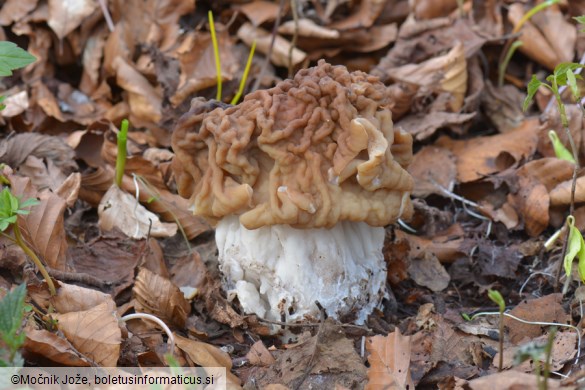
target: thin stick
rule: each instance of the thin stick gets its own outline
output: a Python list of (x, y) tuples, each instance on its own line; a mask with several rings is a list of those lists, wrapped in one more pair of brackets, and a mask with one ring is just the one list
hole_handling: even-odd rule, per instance
[(281, 16), (284, 9), (285, 0), (280, 0), (279, 7), (276, 20), (271, 34), (271, 40), (268, 52), (267, 53), (264, 62), (260, 71), (251, 89), (251, 93), (252, 92), (258, 89), (261, 81), (268, 67), (273, 50), (278, 28), (280, 26)]
[(291, 9), (293, 17), (294, 23), (294, 30), (292, 39), (291, 44), (289, 48), (288, 59), (289, 60), (288, 67), (288, 77), (291, 78), (293, 77), (293, 51), (296, 46), (298, 35), (299, 24), (298, 19), (297, 0), (290, 0)]

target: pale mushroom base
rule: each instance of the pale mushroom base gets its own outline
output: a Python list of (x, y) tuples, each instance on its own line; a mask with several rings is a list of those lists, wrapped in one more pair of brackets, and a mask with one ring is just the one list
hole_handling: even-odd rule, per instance
[(249, 230), (242, 226), (237, 217), (227, 217), (220, 221), (216, 229), (216, 240), (219, 252), (220, 268), (224, 276), (224, 286), (231, 297), (237, 296), (244, 311), (249, 314), (254, 313), (263, 318), (278, 321), (291, 321), (310, 317), (319, 318), (319, 309), (314, 301), (319, 301), (329, 316), (362, 324), (385, 295), (386, 267), (382, 252), (385, 233), (384, 228), (370, 226), (363, 222), (342, 221), (331, 229), (296, 229), (286, 225), (276, 225)]

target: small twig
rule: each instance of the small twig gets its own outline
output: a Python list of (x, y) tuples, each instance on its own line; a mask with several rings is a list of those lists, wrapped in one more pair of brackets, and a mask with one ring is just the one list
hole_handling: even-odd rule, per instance
[(263, 64), (259, 73), (250, 91), (251, 92), (256, 91), (259, 87), (262, 79), (268, 67), (273, 50), (278, 28), (280, 24), (281, 19), (281, 15), (284, 9), (285, 0), (280, 0), (279, 7), (276, 20), (271, 34), (271, 40), (270, 45)]
[[(258, 321), (269, 324), (277, 325), (285, 327), (306, 327), (311, 328), (320, 326), (320, 323), (295, 323), (279, 321), (270, 320), (266, 319), (258, 318)], [(338, 325), (344, 328), (357, 329), (368, 333), (372, 333), (371, 329), (365, 326), (356, 325), (352, 324), (340, 324)]]
[(297, 0), (290, 0), (290, 4), (294, 22), (294, 30), (292, 39), (291, 44), (289, 48), (288, 59), (289, 60), (288, 67), (288, 77), (291, 78), (293, 77), (293, 51), (296, 46), (298, 37), (299, 21), (297, 6)]
[(480, 205), (472, 201), (466, 199), (454, 193), (443, 186), (437, 182), (432, 178), (430, 180), (432, 184), (436, 186), (439, 190), (449, 197), (457, 200), (472, 207), (479, 208), (480, 208)]
[(112, 32), (114, 31), (115, 27), (112, 19), (107, 6), (107, 0), (98, 0), (100, 6), (108, 27), (109, 31)]

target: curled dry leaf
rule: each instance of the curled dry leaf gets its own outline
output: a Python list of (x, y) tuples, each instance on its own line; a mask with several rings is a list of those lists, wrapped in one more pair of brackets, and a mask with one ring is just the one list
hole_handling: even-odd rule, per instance
[[(535, 322), (546, 322), (567, 323), (569, 318), (562, 306), (562, 295), (557, 293), (528, 301), (524, 300), (509, 312), (514, 316), (526, 321)], [(511, 342), (516, 345), (527, 339), (531, 339), (539, 336), (543, 334), (543, 328), (539, 325), (522, 323), (513, 319), (506, 317), (504, 321)]]
[(162, 223), (157, 215), (149, 211), (137, 201), (135, 197), (122, 190), (117, 185), (112, 185), (103, 197), (98, 207), (98, 211), (99, 219), (98, 224), (101, 230), (108, 231), (117, 228), (123, 232), (128, 236), (135, 239), (140, 239), (145, 238), (149, 235), (153, 237), (170, 237), (175, 235), (177, 231), (177, 225), (173, 223)]
[(73, 206), (77, 200), (79, 194), (79, 190), (81, 185), (81, 174), (77, 172), (70, 174), (55, 192), (58, 196), (65, 200), (67, 207), (73, 207)]
[(92, 362), (82, 355), (72, 346), (70, 342), (54, 333), (44, 329), (40, 329), (26, 328), (26, 340), (23, 347), (26, 352), (42, 357), (58, 364), (70, 367), (88, 367), (92, 365)]
[(360, 1), (358, 10), (347, 18), (331, 24), (329, 27), (339, 30), (345, 30), (356, 29), (365, 27), (367, 28), (372, 26), (374, 22), (383, 11), (386, 1), (384, 0), (363, 0)]
[(11, 118), (21, 114), (29, 108), (29, 99), (27, 91), (25, 90), (19, 92), (13, 93), (10, 91), (3, 93), (6, 97), (2, 103), (5, 107), (0, 113), (0, 117)]
[(30, 155), (43, 160), (49, 160), (57, 167), (61, 169), (63, 173), (68, 174), (77, 168), (75, 161), (75, 151), (59, 137), (35, 133), (18, 133), (11, 137), (4, 139), (0, 144), (0, 148), (4, 153), (0, 156), (0, 160), (14, 169), (18, 169)]
[[(522, 34), (518, 39), (524, 44), (518, 49), (534, 60), (551, 70), (553, 70), (557, 64), (573, 60), (573, 55), (576, 39), (576, 27), (566, 21), (558, 8), (550, 7), (546, 10), (542, 11), (534, 16), (530, 21), (525, 23), (521, 30)], [(524, 15), (524, 5), (519, 3), (510, 4), (508, 18), (516, 27)]]
[(456, 9), (458, 5), (456, 0), (411, 0), (409, 1), (411, 9), (417, 19), (432, 19), (449, 15), (449, 13)]
[[(255, 39), (257, 44), (256, 50), (266, 55), (268, 54), (271, 40), (271, 33), (259, 27), (255, 27), (250, 23), (244, 23), (237, 32), (238, 37), (250, 47)], [(274, 44), (271, 56), (271, 61), (274, 65), (279, 66), (288, 67), (289, 63), (289, 51), (291, 44), (289, 41), (282, 37), (277, 35)], [(306, 53), (294, 47), (292, 54), (292, 65), (294, 66), (304, 61), (306, 57)]]
[(278, 15), (279, 11), (279, 5), (274, 2), (270, 1), (260, 0), (250, 2), (242, 5), (238, 8), (252, 23), (254, 26), (258, 26), (268, 21), (272, 21), (276, 19)]
[(450, 150), (456, 158), (457, 164), (457, 177), (460, 184), (480, 179), (487, 175), (502, 171), (524, 159), (529, 157), (535, 152), (538, 141), (538, 118), (526, 119), (521, 126), (507, 133), (493, 136), (477, 137), (464, 141), (452, 140), (446, 137), (440, 138), (435, 144)]
[(460, 110), (463, 104), (467, 87), (467, 66), (465, 56), (464, 47), (462, 43), (457, 43), (447, 54), (427, 60), (419, 64), (409, 64), (396, 68), (390, 70), (390, 74), (393, 79), (418, 85), (437, 93), (444, 92), (449, 92), (452, 96), (449, 106), (451, 112), (456, 112)]
[[(571, 194), (572, 180), (566, 180), (551, 190), (549, 194), (551, 203), (552, 206), (569, 205), (571, 201)], [(577, 178), (576, 182), (575, 197), (575, 203), (585, 202), (585, 175)]]
[(65, 200), (50, 191), (46, 191), (38, 192), (31, 183), (29, 179), (12, 175), (10, 168), (5, 168), (2, 173), (10, 180), (13, 194), (23, 199), (36, 198), (41, 202), (30, 209), (30, 213), (19, 217), (18, 222), (24, 238), (35, 253), (41, 257), (45, 264), (52, 268), (62, 270), (66, 268), (66, 259), (68, 246), (64, 226), (64, 212), (66, 205)]
[[(526, 389), (534, 389), (538, 388), (535, 375), (531, 373), (531, 374), (519, 372), (512, 370), (508, 370), (474, 379), (468, 382), (464, 388), (468, 388), (472, 390), (489, 390), (496, 389), (503, 390)], [(570, 386), (561, 386), (560, 380), (548, 379), (547, 384), (549, 390), (564, 389), (570, 390), (575, 388)]]
[(408, 168), (408, 172), (413, 176), (415, 185), (413, 195), (417, 197), (425, 197), (431, 194), (445, 194), (438, 186), (439, 185), (451, 192), (455, 184), (457, 171), (455, 159), (452, 153), (446, 149), (434, 146), (426, 146), (416, 153), (411, 164)]
[(253, 344), (249, 351), (246, 355), (246, 357), (252, 365), (261, 366), (269, 366), (273, 364), (276, 360), (274, 358), (265, 346), (261, 340), (259, 340)]
[(58, 328), (78, 351), (89, 358), (98, 365), (106, 367), (115, 367), (120, 354), (121, 334), (117, 316), (115, 312), (108, 303), (104, 302), (88, 310), (83, 311), (71, 312), (63, 314), (55, 314), (54, 318), (58, 320)]
[(160, 318), (168, 324), (171, 323), (180, 328), (184, 328), (187, 317), (190, 313), (191, 307), (178, 287), (167, 279), (155, 274), (144, 268), (140, 268), (134, 287), (132, 291), (137, 302), (136, 307), (137, 311), (153, 314)]
[(232, 366), (232, 362), (229, 354), (212, 345), (198, 341), (190, 339), (174, 334), (176, 344), (178, 348), (185, 352), (194, 363), (204, 368), (211, 367), (225, 367), (227, 370), (227, 380), (228, 388), (232, 389), (234, 385), (239, 387), (240, 381), (237, 377), (230, 372)]
[(402, 336), (398, 328), (396, 330), (384, 337), (379, 335), (366, 338), (366, 349), (369, 353), (368, 360), (370, 367), (368, 370), (368, 382), (365, 388), (367, 390), (377, 389), (381, 387), (388, 389), (414, 389), (414, 384), (410, 375), (410, 362), (411, 340), (410, 336)]
[(47, 22), (59, 39), (62, 39), (75, 29), (80, 26), (84, 19), (93, 13), (98, 6), (97, 1), (93, 0), (49, 0), (49, 18)]
[(56, 311), (61, 314), (72, 312), (86, 311), (99, 305), (105, 303), (108, 310), (115, 311), (116, 305), (111, 296), (97, 290), (81, 287), (76, 285), (66, 284), (61, 282), (56, 296), (50, 298), (50, 300)]
[[(195, 32), (188, 35), (177, 50), (177, 55), (179, 62), (181, 71), (177, 91), (170, 99), (171, 103), (176, 106), (180, 104), (189, 96), (205, 88), (215, 86), (217, 82), (217, 74), (215, 66), (214, 51), (210, 33)], [(218, 43), (221, 62), (221, 68), (222, 78), (224, 81), (233, 79), (240, 66), (237, 58), (234, 54), (234, 46), (232, 41), (228, 34), (227, 29), (217, 32)]]
[[(336, 30), (330, 29), (320, 26), (311, 20), (303, 18), (303, 19), (298, 20), (298, 28), (297, 35), (303, 37), (308, 37), (326, 39), (336, 39), (340, 37), (340, 33)], [(294, 21), (289, 21), (284, 23), (278, 28), (278, 32), (282, 34), (290, 35), (294, 34), (297, 27)]]

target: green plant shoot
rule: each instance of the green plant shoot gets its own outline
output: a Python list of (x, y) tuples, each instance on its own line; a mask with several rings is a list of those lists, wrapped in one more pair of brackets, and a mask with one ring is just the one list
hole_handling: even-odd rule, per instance
[(496, 290), (488, 289), (488, 297), (499, 306), (499, 364), (498, 368), (501, 372), (503, 368), (503, 353), (504, 331), (504, 315), (506, 304), (505, 306), (505, 301), (500, 292)]
[(256, 46), (256, 40), (254, 40), (252, 44), (248, 58), (238, 90), (231, 102), (232, 105), (236, 105), (243, 93), (246, 83), (254, 54)]
[[(51, 295), (56, 295), (56, 288), (46, 269), (34, 251), (26, 244), (19, 226), (17, 222), (18, 215), (27, 215), (31, 211), (24, 209), (40, 204), (39, 200), (31, 198), (22, 202), (18, 197), (14, 196), (8, 188), (4, 188), (0, 193), (0, 232), (6, 237), (16, 243), (35, 264), (45, 279), (49, 288)], [(12, 226), (14, 238), (2, 233)]]
[(24, 332), (19, 332), (26, 312), (31, 308), (25, 305), (26, 289), (26, 285), (22, 284), (11, 291), (0, 301), (0, 339), (5, 347), (0, 349), (0, 367), (22, 367), (24, 362), (18, 351), (24, 343), (26, 337)]
[(516, 26), (513, 30), (512, 34), (517, 33), (527, 21), (531, 19), (534, 15), (543, 10), (559, 2), (561, 0), (548, 0), (536, 5), (532, 8), (524, 15)]
[(550, 130), (548, 133), (549, 138), (553, 146), (554, 151), (557, 158), (568, 161), (575, 164), (575, 160), (572, 154), (563, 144), (560, 140), (557, 134), (554, 130)]
[(503, 60), (499, 65), (498, 74), (498, 86), (501, 87), (503, 86), (504, 82), (505, 73), (511, 59), (515, 52), (519, 47), (523, 45), (522, 41), (517, 40), (513, 42), (507, 51)]
[(213, 17), (211, 10), (208, 13), (208, 20), (209, 20), (211, 36), (215, 61), (217, 80), (217, 87), (216, 100), (221, 101), (222, 95), (222, 84), (221, 65), (219, 51), (219, 47), (216, 34)]
[(572, 272), (572, 264), (575, 258), (578, 257), (578, 270), (582, 280), (585, 280), (585, 241), (581, 233), (575, 226), (575, 218), (570, 214), (567, 218), (567, 224), (569, 228), (569, 237), (567, 247), (567, 251), (563, 263), (566, 274), (568, 278)]
[(527, 87), (527, 96), (524, 101), (523, 106), (523, 110), (526, 112), (536, 93), (540, 87), (544, 87), (548, 89), (552, 92), (559, 107), (559, 110), (562, 123), (564, 127), (568, 126), (568, 121), (565, 110), (559, 91), (559, 87), (567, 85), (571, 87), (573, 94), (578, 94), (578, 90), (576, 84), (576, 79), (582, 79), (582, 76), (574, 74), (574, 70), (585, 67), (585, 66), (577, 63), (561, 63), (555, 67), (553, 74), (549, 75), (546, 79), (547, 82), (543, 82), (537, 79), (534, 74)]
[(117, 136), (117, 154), (116, 165), (115, 184), (119, 187), (121, 187), (122, 181), (124, 174), (127, 155), (127, 137), (129, 122), (126, 118), (121, 123), (121, 127), (119, 132)]

